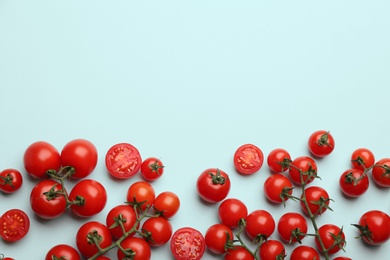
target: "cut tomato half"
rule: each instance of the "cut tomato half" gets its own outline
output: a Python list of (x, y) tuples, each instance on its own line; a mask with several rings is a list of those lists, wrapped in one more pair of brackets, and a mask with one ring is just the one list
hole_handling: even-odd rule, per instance
[(106, 167), (108, 171), (113, 177), (121, 179), (126, 179), (131, 177), (137, 173), (140, 169), (142, 162), (141, 155), (136, 147), (128, 143), (118, 143), (111, 147), (108, 151), (106, 155), (105, 161)]
[(258, 171), (262, 167), (264, 159), (263, 153), (260, 148), (252, 144), (245, 144), (237, 148), (233, 158), (235, 167), (238, 172), (244, 175), (250, 175)]
[(176, 260), (197, 260), (201, 259), (205, 251), (205, 239), (203, 235), (197, 230), (191, 227), (184, 227), (175, 231), (171, 239), (170, 246), (172, 254)]
[(13, 242), (17, 241), (21, 239), (28, 233), (30, 225), (30, 221), (28, 215), (23, 211), (19, 209), (11, 209), (3, 214), (0, 219), (0, 235), (4, 240), (9, 242)]

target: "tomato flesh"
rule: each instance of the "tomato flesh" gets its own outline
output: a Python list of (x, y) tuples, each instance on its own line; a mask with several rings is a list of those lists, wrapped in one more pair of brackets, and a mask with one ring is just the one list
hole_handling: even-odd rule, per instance
[(113, 176), (120, 179), (126, 179), (131, 177), (137, 173), (140, 169), (142, 162), (141, 156), (137, 148), (132, 145), (128, 143), (120, 143), (111, 147), (108, 151), (106, 155), (105, 161), (106, 167), (109, 173)]
[(264, 159), (264, 157), (263, 153), (260, 148), (252, 144), (244, 144), (237, 149), (234, 155), (234, 165), (237, 171), (242, 174), (246, 175), (250, 175), (258, 171), (262, 166)]
[(173, 255), (176, 260), (197, 260), (201, 259), (205, 251), (205, 239), (201, 233), (197, 230), (193, 228), (189, 227), (184, 227), (177, 230), (173, 235), (170, 244), (171, 251)]
[(3, 214), (0, 219), (0, 234), (2, 238), (6, 241), (10, 242), (14, 242), (19, 240), (23, 238), (28, 232), (30, 225), (30, 221), (28, 215), (24, 211), (17, 209), (11, 209)]

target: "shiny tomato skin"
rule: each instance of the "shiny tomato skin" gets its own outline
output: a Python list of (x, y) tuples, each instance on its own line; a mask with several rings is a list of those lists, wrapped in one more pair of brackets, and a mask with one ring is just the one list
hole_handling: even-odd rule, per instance
[[(130, 249), (135, 252), (134, 258), (130, 258), (133, 260), (147, 260), (151, 259), (151, 250), (150, 246), (144, 239), (137, 237), (126, 237), (121, 243), (121, 247), (124, 249)], [(118, 249), (117, 254), (118, 260), (125, 259), (125, 255), (122, 250)]]
[(78, 230), (76, 234), (76, 243), (77, 247), (81, 254), (88, 258), (95, 254), (99, 251), (97, 246), (88, 239), (89, 234), (94, 234), (98, 235), (99, 241), (99, 246), (103, 249), (111, 245), (112, 239), (109, 229), (103, 224), (99, 222), (95, 221), (90, 221), (83, 224)]
[(227, 250), (227, 252), (224, 257), (224, 260), (252, 260), (256, 259), (252, 256), (252, 254), (247, 251), (243, 246), (234, 246), (234, 248), (231, 248)]
[(108, 171), (114, 178), (123, 179), (127, 179), (137, 174), (140, 169), (142, 163), (142, 159), (139, 151), (136, 147), (131, 144), (127, 143), (118, 143), (109, 148), (106, 154), (105, 160), (105, 164)]
[(190, 227), (183, 227), (176, 230), (173, 234), (171, 238), (170, 245), (171, 252), (173, 256), (176, 260), (200, 260), (204, 254), (206, 246), (205, 243), (205, 239), (201, 232), (194, 228)]
[(378, 210), (371, 210), (364, 213), (361, 217), (359, 221), (360, 226), (366, 229), (365, 233), (361, 230), (360, 235), (364, 241), (368, 244), (373, 245), (381, 245), (387, 242), (390, 238), (390, 219), (389, 215), (382, 211)]
[(270, 239), (261, 244), (259, 251), (259, 255), (261, 260), (269, 260), (284, 259), (286, 255), (285, 248), (283, 244), (279, 241)]
[[(358, 197), (362, 195), (368, 190), (369, 186), (369, 179), (367, 175), (363, 176), (364, 172), (361, 170), (352, 168), (343, 172), (341, 176), (340, 175), (339, 184), (340, 188), (343, 193), (344, 194), (349, 197)], [(361, 178), (359, 181), (355, 182), (354, 179), (358, 179)]]
[(218, 216), (221, 223), (227, 226), (232, 229), (233, 229), (237, 228), (241, 219), (245, 219), (248, 215), (248, 211), (246, 206), (241, 200), (234, 198), (229, 198), (222, 201), (223, 202), (219, 205), (218, 212)]
[(207, 229), (205, 235), (205, 243), (208, 250), (215, 254), (222, 254), (226, 253), (225, 248), (226, 243), (234, 239), (233, 233), (231, 229), (228, 227), (222, 224), (217, 223), (219, 224), (214, 224)]
[(70, 208), (74, 214), (80, 217), (90, 217), (99, 213), (103, 210), (106, 204), (107, 200), (107, 193), (104, 187), (100, 182), (90, 179), (85, 179), (78, 182), (72, 189), (69, 195), (69, 199), (72, 201), (75, 201), (77, 196), (84, 198), (84, 204), (82, 205), (73, 204)]
[(337, 257), (332, 260), (352, 260), (352, 259), (348, 257), (344, 257), (340, 256), (341, 257)]
[(10, 209), (3, 214), (0, 218), (0, 235), (2, 239), (8, 242), (15, 242), (25, 237), (29, 231), (30, 225), (30, 221), (28, 215), (23, 211), (19, 209)]
[(46, 260), (60, 259), (73, 260), (79, 260), (81, 259), (79, 254), (76, 249), (69, 245), (65, 244), (58, 244), (50, 249), (47, 253), (45, 259)]
[(161, 213), (164, 217), (168, 219), (174, 216), (178, 211), (180, 207), (180, 200), (178, 196), (174, 193), (169, 191), (166, 191), (161, 193), (156, 197), (154, 202), (154, 206), (153, 206), (156, 211)]
[(246, 175), (250, 175), (255, 173), (255, 172), (259, 171), (263, 164), (264, 158), (264, 156), (262, 150), (258, 147), (252, 144), (245, 144), (237, 148), (237, 149), (233, 157), (233, 160), (235, 168), (240, 174)]
[(324, 157), (328, 155), (334, 150), (335, 146), (335, 141), (333, 137), (330, 133), (331, 132), (323, 130), (319, 130), (311, 134), (308, 140), (308, 146), (309, 150), (314, 156), (319, 157)]
[[(106, 226), (109, 227), (110, 233), (112, 234), (113, 238), (118, 239), (124, 234), (120, 225), (115, 225), (116, 223), (115, 219), (120, 217), (120, 216), (124, 219), (123, 226), (125, 232), (127, 232), (131, 230), (135, 225), (137, 220), (137, 215), (135, 211), (132, 206), (126, 205), (118, 205), (114, 207), (108, 212), (108, 213), (106, 217)], [(134, 233), (131, 233), (131, 235), (134, 235), (135, 231)]]
[(61, 165), (60, 155), (57, 149), (51, 144), (47, 142), (43, 141), (37, 141), (39, 142), (32, 143), (25, 151), (23, 159), (25, 169), (27, 173), (31, 176), (35, 178), (45, 178), (47, 170), (53, 170), (57, 171), (60, 169)]
[(291, 179), (296, 185), (302, 185), (302, 183), (300, 175), (301, 175), (299, 170), (303, 171), (302, 172), (302, 177), (303, 181), (307, 184), (311, 183), (317, 175), (317, 165), (315, 161), (312, 157), (306, 156), (302, 156), (295, 158), (292, 162), (288, 172)]
[(143, 223), (142, 228), (143, 232), (150, 234), (150, 237), (146, 238), (146, 239), (150, 246), (159, 247), (165, 245), (170, 239), (172, 235), (172, 226), (170, 222), (170, 221), (163, 217), (153, 217), (149, 218)]
[(280, 173), (276, 173), (274, 174), (269, 176), (264, 183), (264, 193), (267, 199), (274, 203), (282, 203), (289, 199), (288, 195), (292, 195), (293, 191), (293, 185), (288, 177)]
[(4, 192), (5, 193), (13, 193), (20, 189), (23, 183), (23, 178), (21, 174), (18, 170), (9, 168), (4, 170), (0, 172), (0, 191)]
[[(284, 241), (288, 243), (294, 243), (302, 240), (305, 236), (308, 230), (308, 225), (306, 220), (305, 217), (298, 213), (294, 212), (289, 212), (284, 214), (280, 217), (280, 218), (277, 225), (277, 228), (280, 238)], [(303, 234), (296, 234), (296, 236), (292, 236), (294, 232), (298, 232)]]
[(59, 183), (51, 179), (46, 179), (48, 180), (43, 180), (39, 182), (35, 185), (31, 191), (30, 196), (30, 205), (35, 214), (44, 219), (53, 219), (58, 217), (62, 215), (66, 211), (67, 207), (67, 203), (65, 197), (62, 195), (57, 195), (51, 198), (50, 195), (44, 195), (52, 189), (56, 192), (62, 192), (62, 185)]
[[(341, 248), (345, 246), (345, 242), (340, 242), (342, 243), (338, 246), (333, 246), (335, 240), (334, 236), (338, 236), (340, 235), (341, 240), (345, 240), (345, 236), (343, 231), (337, 226), (333, 224), (323, 224), (318, 230), (319, 236), (320, 236), (325, 248), (328, 252), (329, 255), (334, 254), (341, 250)], [(315, 241), (315, 243), (317, 247), (317, 249), (321, 251), (322, 250), (319, 241), (316, 236)]]
[(230, 190), (231, 183), (229, 177), (227, 173), (217, 168), (210, 168), (203, 171), (198, 177), (196, 185), (198, 193), (201, 198), (207, 202), (212, 203), (216, 203), (221, 201), (226, 198)]
[(140, 181), (133, 183), (128, 189), (126, 197), (127, 198), (127, 202), (131, 202), (142, 203), (140, 206), (140, 209), (145, 210), (150, 207), (154, 204), (156, 195), (155, 196), (155, 191), (151, 184), (145, 181)]
[(372, 169), (372, 177), (375, 183), (379, 186), (387, 188), (390, 187), (390, 158), (383, 158), (376, 162), (374, 167)]
[(249, 238), (253, 240), (254, 239), (258, 236), (260, 236), (266, 238), (270, 237), (274, 231), (276, 225), (274, 219), (270, 213), (268, 211), (259, 209), (253, 211), (247, 216), (246, 221), (245, 231)]
[(302, 246), (299, 246), (294, 249), (293, 250), (290, 255), (290, 260), (312, 260), (316, 259), (320, 260), (321, 259), (319, 254), (313, 247), (305, 245), (300, 245)]
[(149, 181), (153, 181), (156, 180), (162, 176), (164, 171), (164, 166), (161, 160), (155, 157), (151, 157), (147, 158), (142, 162), (140, 170), (141, 174), (145, 180)]
[(64, 168), (64, 166), (71, 166), (76, 170), (72, 176), (73, 178), (77, 178), (79, 179), (84, 178), (91, 174), (97, 165), (98, 157), (97, 149), (93, 143), (87, 140), (83, 139), (76, 139), (67, 143), (63, 148), (61, 152), (61, 164)]
[(291, 163), (291, 157), (288, 151), (282, 148), (277, 148), (275, 149), (274, 149), (268, 154), (267, 159), (267, 163), (271, 171), (275, 173), (280, 173), (285, 172), (288, 168), (289, 163)]
[[(309, 209), (309, 211), (302, 200), (300, 201), (300, 205), (302, 210), (305, 214), (309, 214), (309, 212), (315, 216), (323, 214), (327, 209), (327, 205), (328, 207), (330, 203), (330, 200), (329, 195), (327, 191), (321, 187), (317, 186), (310, 186), (305, 189), (303, 194), (302, 194), (301, 198), (303, 198), (303, 195), (306, 197), (307, 202)], [(322, 207), (318, 204), (322, 201), (323, 204), (324, 202), (324, 206)]]
[(351, 158), (351, 162), (352, 168), (360, 169), (360, 170), (364, 171), (365, 168), (368, 168), (372, 166), (375, 162), (375, 157), (372, 151), (366, 148), (358, 148), (352, 152)]

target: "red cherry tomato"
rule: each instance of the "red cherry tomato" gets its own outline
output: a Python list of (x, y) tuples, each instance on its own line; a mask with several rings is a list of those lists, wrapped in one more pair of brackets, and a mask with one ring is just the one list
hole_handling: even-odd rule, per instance
[(95, 168), (97, 164), (98, 156), (97, 150), (93, 143), (87, 140), (83, 139), (76, 139), (67, 143), (64, 147), (61, 152), (61, 166), (71, 166), (76, 170), (72, 176), (74, 178), (84, 178), (91, 174)]
[(298, 213), (294, 212), (289, 212), (284, 214), (280, 217), (280, 218), (277, 225), (277, 229), (280, 237), (286, 242), (290, 243), (299, 242), (304, 238), (306, 234), (308, 229), (308, 225), (306, 220), (305, 217)]
[(156, 211), (161, 213), (164, 217), (169, 219), (177, 213), (180, 207), (180, 200), (178, 196), (174, 193), (169, 191), (167, 191), (160, 193), (155, 199), (154, 204), (154, 208)]
[(233, 248), (229, 248), (227, 251), (227, 252), (224, 257), (224, 260), (252, 260), (256, 259), (252, 256), (252, 254), (247, 251), (243, 246), (234, 246)]
[(151, 184), (145, 181), (139, 181), (134, 183), (128, 188), (126, 199), (127, 197), (127, 202), (132, 203), (138, 203), (141, 210), (145, 210), (153, 205), (155, 201), (155, 193), (154, 189)]
[(306, 197), (307, 205), (307, 207), (301, 199), (300, 203), (301, 208), (304, 213), (309, 214), (309, 210), (312, 215), (316, 216), (322, 214), (329, 208), (330, 200), (329, 196), (326, 190), (318, 186), (311, 186), (307, 188), (306, 188), (304, 192), (304, 194), (302, 194), (301, 198), (302, 199), (304, 195)]
[(153, 157), (149, 157), (142, 162), (140, 170), (142, 175), (145, 180), (149, 181), (153, 181), (161, 177), (164, 171), (164, 166), (161, 160), (157, 158)]
[(354, 168), (362, 170), (366, 169), (372, 166), (375, 162), (375, 157), (371, 150), (370, 150), (366, 148), (359, 148), (355, 150), (354, 150), (351, 156), (351, 160), (352, 168)]
[[(331, 224), (325, 224), (318, 229), (318, 232), (323, 244), (329, 255), (336, 253), (342, 249), (345, 245), (345, 236), (343, 231), (338, 226)], [(319, 241), (317, 237), (315, 239), (315, 243), (317, 247), (318, 250), (322, 251), (322, 249)], [(337, 246), (333, 244), (338, 243)]]
[(264, 192), (267, 199), (274, 203), (283, 203), (287, 200), (288, 200), (290, 195), (292, 195), (293, 191), (293, 186), (289, 178), (284, 175), (280, 173), (276, 173), (274, 174), (269, 176), (264, 183)]
[(71, 205), (71, 209), (74, 214), (80, 217), (90, 217), (97, 214), (103, 210), (106, 204), (107, 200), (107, 195), (106, 191), (104, 187), (100, 182), (90, 179), (86, 179), (80, 181), (74, 186), (69, 195), (69, 199), (72, 201), (76, 201), (81, 197), (83, 201), (81, 204), (75, 204)]
[(297, 247), (291, 252), (290, 259), (291, 260), (308, 260), (321, 259), (319, 253), (312, 247), (304, 245), (302, 245)]
[(226, 198), (230, 190), (231, 183), (228, 174), (221, 170), (216, 168), (210, 168), (203, 171), (200, 175), (197, 180), (197, 190), (200, 197), (207, 202), (211, 203), (215, 203), (221, 201)]
[[(129, 232), (135, 225), (137, 220), (137, 215), (135, 211), (132, 206), (126, 205), (117, 205), (110, 210), (106, 217), (106, 226), (110, 228), (110, 232), (114, 238), (118, 239), (123, 235), (123, 231), (121, 227), (116, 220), (121, 220), (122, 225), (123, 223), (123, 228), (125, 232)], [(134, 235), (135, 232), (134, 232), (129, 235)]]
[(233, 157), (234, 165), (237, 171), (242, 174), (246, 175), (250, 175), (258, 171), (262, 167), (264, 159), (263, 153), (260, 148), (252, 144), (245, 144), (237, 148), (237, 149)]
[(214, 224), (208, 228), (205, 234), (205, 240), (206, 246), (209, 250), (215, 254), (222, 254), (226, 253), (226, 244), (230, 241), (234, 239), (233, 233), (231, 229), (228, 227), (222, 224)]
[[(311, 183), (317, 175), (317, 165), (313, 158), (312, 158), (308, 156), (302, 156), (295, 158), (292, 162), (288, 172), (291, 179), (294, 183), (298, 185), (302, 185), (302, 181), (307, 184)], [(302, 178), (301, 180), (301, 176), (302, 174)]]
[(79, 254), (76, 249), (69, 245), (65, 244), (58, 244), (50, 249), (46, 255), (45, 260), (61, 259), (72, 260), (79, 260), (81, 259)]
[(341, 257), (337, 257), (332, 260), (352, 260), (352, 259), (348, 257), (344, 257), (340, 256)]
[(246, 233), (250, 239), (254, 240), (255, 239), (263, 239), (263, 240), (271, 236), (275, 229), (275, 222), (272, 216), (268, 211), (264, 210), (254, 210), (247, 216), (246, 221), (247, 222), (245, 228)]
[(358, 224), (353, 226), (358, 228), (360, 232), (360, 237), (367, 243), (371, 245), (380, 245), (386, 243), (390, 238), (390, 219), (389, 215), (384, 212), (377, 210), (372, 210), (364, 213), (361, 217)]
[(108, 171), (113, 177), (121, 179), (127, 179), (131, 177), (137, 173), (140, 169), (142, 162), (141, 155), (136, 147), (128, 143), (119, 143), (114, 145), (108, 150), (106, 154), (105, 161), (106, 167)]
[(372, 169), (372, 177), (375, 183), (380, 186), (383, 187), (390, 187), (390, 158), (383, 158), (376, 162), (374, 167)]
[(103, 224), (99, 222), (95, 221), (91, 221), (85, 223), (81, 226), (77, 232), (76, 237), (76, 244), (78, 249), (85, 257), (89, 258), (96, 254), (99, 250), (95, 243), (93, 242), (94, 240), (98, 241), (99, 247), (103, 249), (111, 245), (112, 241), (111, 233), (107, 227)]
[(279, 241), (270, 239), (261, 244), (259, 251), (260, 259), (263, 260), (269, 260), (284, 259), (286, 256), (285, 248), (283, 244)]
[(159, 247), (166, 244), (170, 239), (172, 235), (172, 227), (170, 221), (163, 217), (150, 217), (152, 218), (148, 218), (143, 224), (142, 227), (142, 231), (147, 235), (146, 239), (150, 246)]
[(346, 196), (351, 197), (358, 197), (362, 195), (368, 190), (369, 184), (369, 179), (367, 175), (364, 175), (364, 173), (362, 170), (351, 168), (351, 169), (344, 171), (340, 177), (339, 181), (339, 185), (341, 190)]
[(176, 260), (200, 260), (205, 252), (205, 239), (202, 234), (202, 233), (195, 229), (191, 227), (182, 227), (175, 231), (171, 238), (170, 247), (172, 254)]
[(218, 212), (218, 216), (221, 223), (227, 226), (232, 229), (237, 228), (239, 225), (239, 221), (246, 218), (248, 214), (248, 211), (246, 206), (241, 200), (233, 198), (228, 198), (223, 201), (219, 206)]
[(23, 178), (21, 174), (18, 170), (14, 169), (6, 169), (1, 172), (0, 173), (0, 191), (7, 193), (13, 193), (19, 190), (23, 183)]
[(58, 217), (66, 211), (67, 207), (67, 203), (65, 198), (62, 193), (64, 192), (61, 184), (51, 179), (47, 179), (39, 182), (35, 185), (30, 194), (30, 205), (35, 214), (44, 219), (53, 219)]
[[(127, 250), (131, 250), (136, 254), (130, 259), (135, 260), (150, 260), (151, 258), (151, 249), (149, 245), (144, 239), (137, 237), (127, 237), (120, 244), (123, 249)], [(126, 259), (125, 256), (124, 252), (120, 249), (118, 247), (117, 255), (118, 259)]]
[(272, 172), (279, 173), (285, 172), (289, 167), (290, 163), (292, 162), (290, 154), (284, 149), (280, 148), (276, 148), (270, 152), (267, 158), (267, 163)]
[(57, 171), (60, 169), (61, 165), (60, 155), (58, 151), (54, 146), (49, 143), (43, 141), (39, 141), (30, 145), (26, 150), (24, 154), (23, 160), (25, 169), (29, 175), (35, 178), (41, 178), (45, 177), (48, 170), (53, 170)]
[(15, 242), (25, 237), (29, 230), (30, 225), (30, 221), (28, 215), (23, 211), (19, 209), (11, 209), (4, 213), (0, 218), (0, 235), (3, 240), (10, 242)]
[(308, 140), (308, 147), (310, 152), (315, 156), (320, 157), (324, 157), (328, 155), (334, 150), (335, 146), (335, 141), (333, 137), (330, 133), (329, 131), (321, 130), (312, 133)]

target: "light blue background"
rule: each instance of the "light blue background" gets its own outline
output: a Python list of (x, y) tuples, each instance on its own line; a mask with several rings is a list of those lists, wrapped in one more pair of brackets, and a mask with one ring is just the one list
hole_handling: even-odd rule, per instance
[[(89, 177), (101, 181), (109, 192), (108, 204), (102, 213), (91, 219), (81, 220), (67, 214), (55, 220), (43, 221), (34, 216), (29, 205), (29, 193), (36, 181), (27, 177), (21, 190), (11, 195), (0, 194), (0, 213), (15, 207), (23, 209), (31, 216), (31, 230), (26, 238), (14, 244), (0, 243), (0, 252), (18, 259), (43, 259), (49, 248), (59, 243), (74, 244), (75, 233), (81, 224), (90, 220), (103, 221), (110, 208), (123, 202), (129, 185), (140, 178), (116, 182), (108, 176), (104, 164), (105, 152), (116, 142), (129, 142), (136, 146), (143, 157), (156, 156), (161, 158), (166, 166), (164, 176), (153, 184), (157, 193), (167, 190), (177, 193), (182, 201), (182, 208), (172, 220), (173, 229), (190, 225), (204, 233), (209, 226), (217, 222), (217, 205), (204, 205), (197, 196), (195, 186), (197, 176), (206, 168), (217, 167), (229, 173), (233, 185), (229, 196), (243, 200), (250, 211), (261, 208), (271, 211), (277, 221), (282, 214), (298, 208), (298, 203), (289, 201), (286, 208), (269, 204), (264, 197), (262, 190), (263, 182), (270, 173), (266, 166), (253, 176), (243, 177), (234, 172), (232, 157), (236, 148), (246, 142), (260, 146), (266, 157), (273, 148), (284, 147), (295, 157), (308, 154), (306, 147), (307, 138), (314, 131), (320, 129), (330, 130), (336, 140), (336, 148), (330, 156), (318, 161), (320, 179), (314, 184), (326, 187), (334, 201), (331, 205), (335, 212), (328, 212), (318, 219), (319, 224), (333, 223), (344, 227), (348, 243), (344, 254), (354, 259), (383, 259), (390, 255), (390, 245), (372, 248), (355, 239), (356, 229), (349, 224), (357, 222), (362, 213), (375, 208), (390, 213), (390, 194), (388, 189), (380, 189), (372, 184), (364, 196), (356, 200), (347, 199), (340, 194), (338, 184), (339, 175), (349, 167), (350, 154), (358, 147), (369, 147), (378, 159), (390, 156), (389, 122), (390, 50), (390, 1), (382, 1), (90, 1), (0, 0), (0, 169), (17, 168), (23, 171), (22, 157), (26, 147), (37, 140), (47, 140), (60, 150), (69, 141), (76, 138), (87, 138), (95, 144), (99, 152), (98, 167)], [(153, 250), (153, 259), (171, 259), (168, 246)], [(204, 259), (220, 259), (207, 252)], [(312, 244), (312, 238), (305, 238), (304, 244)], [(288, 253), (294, 248), (286, 245)]]

